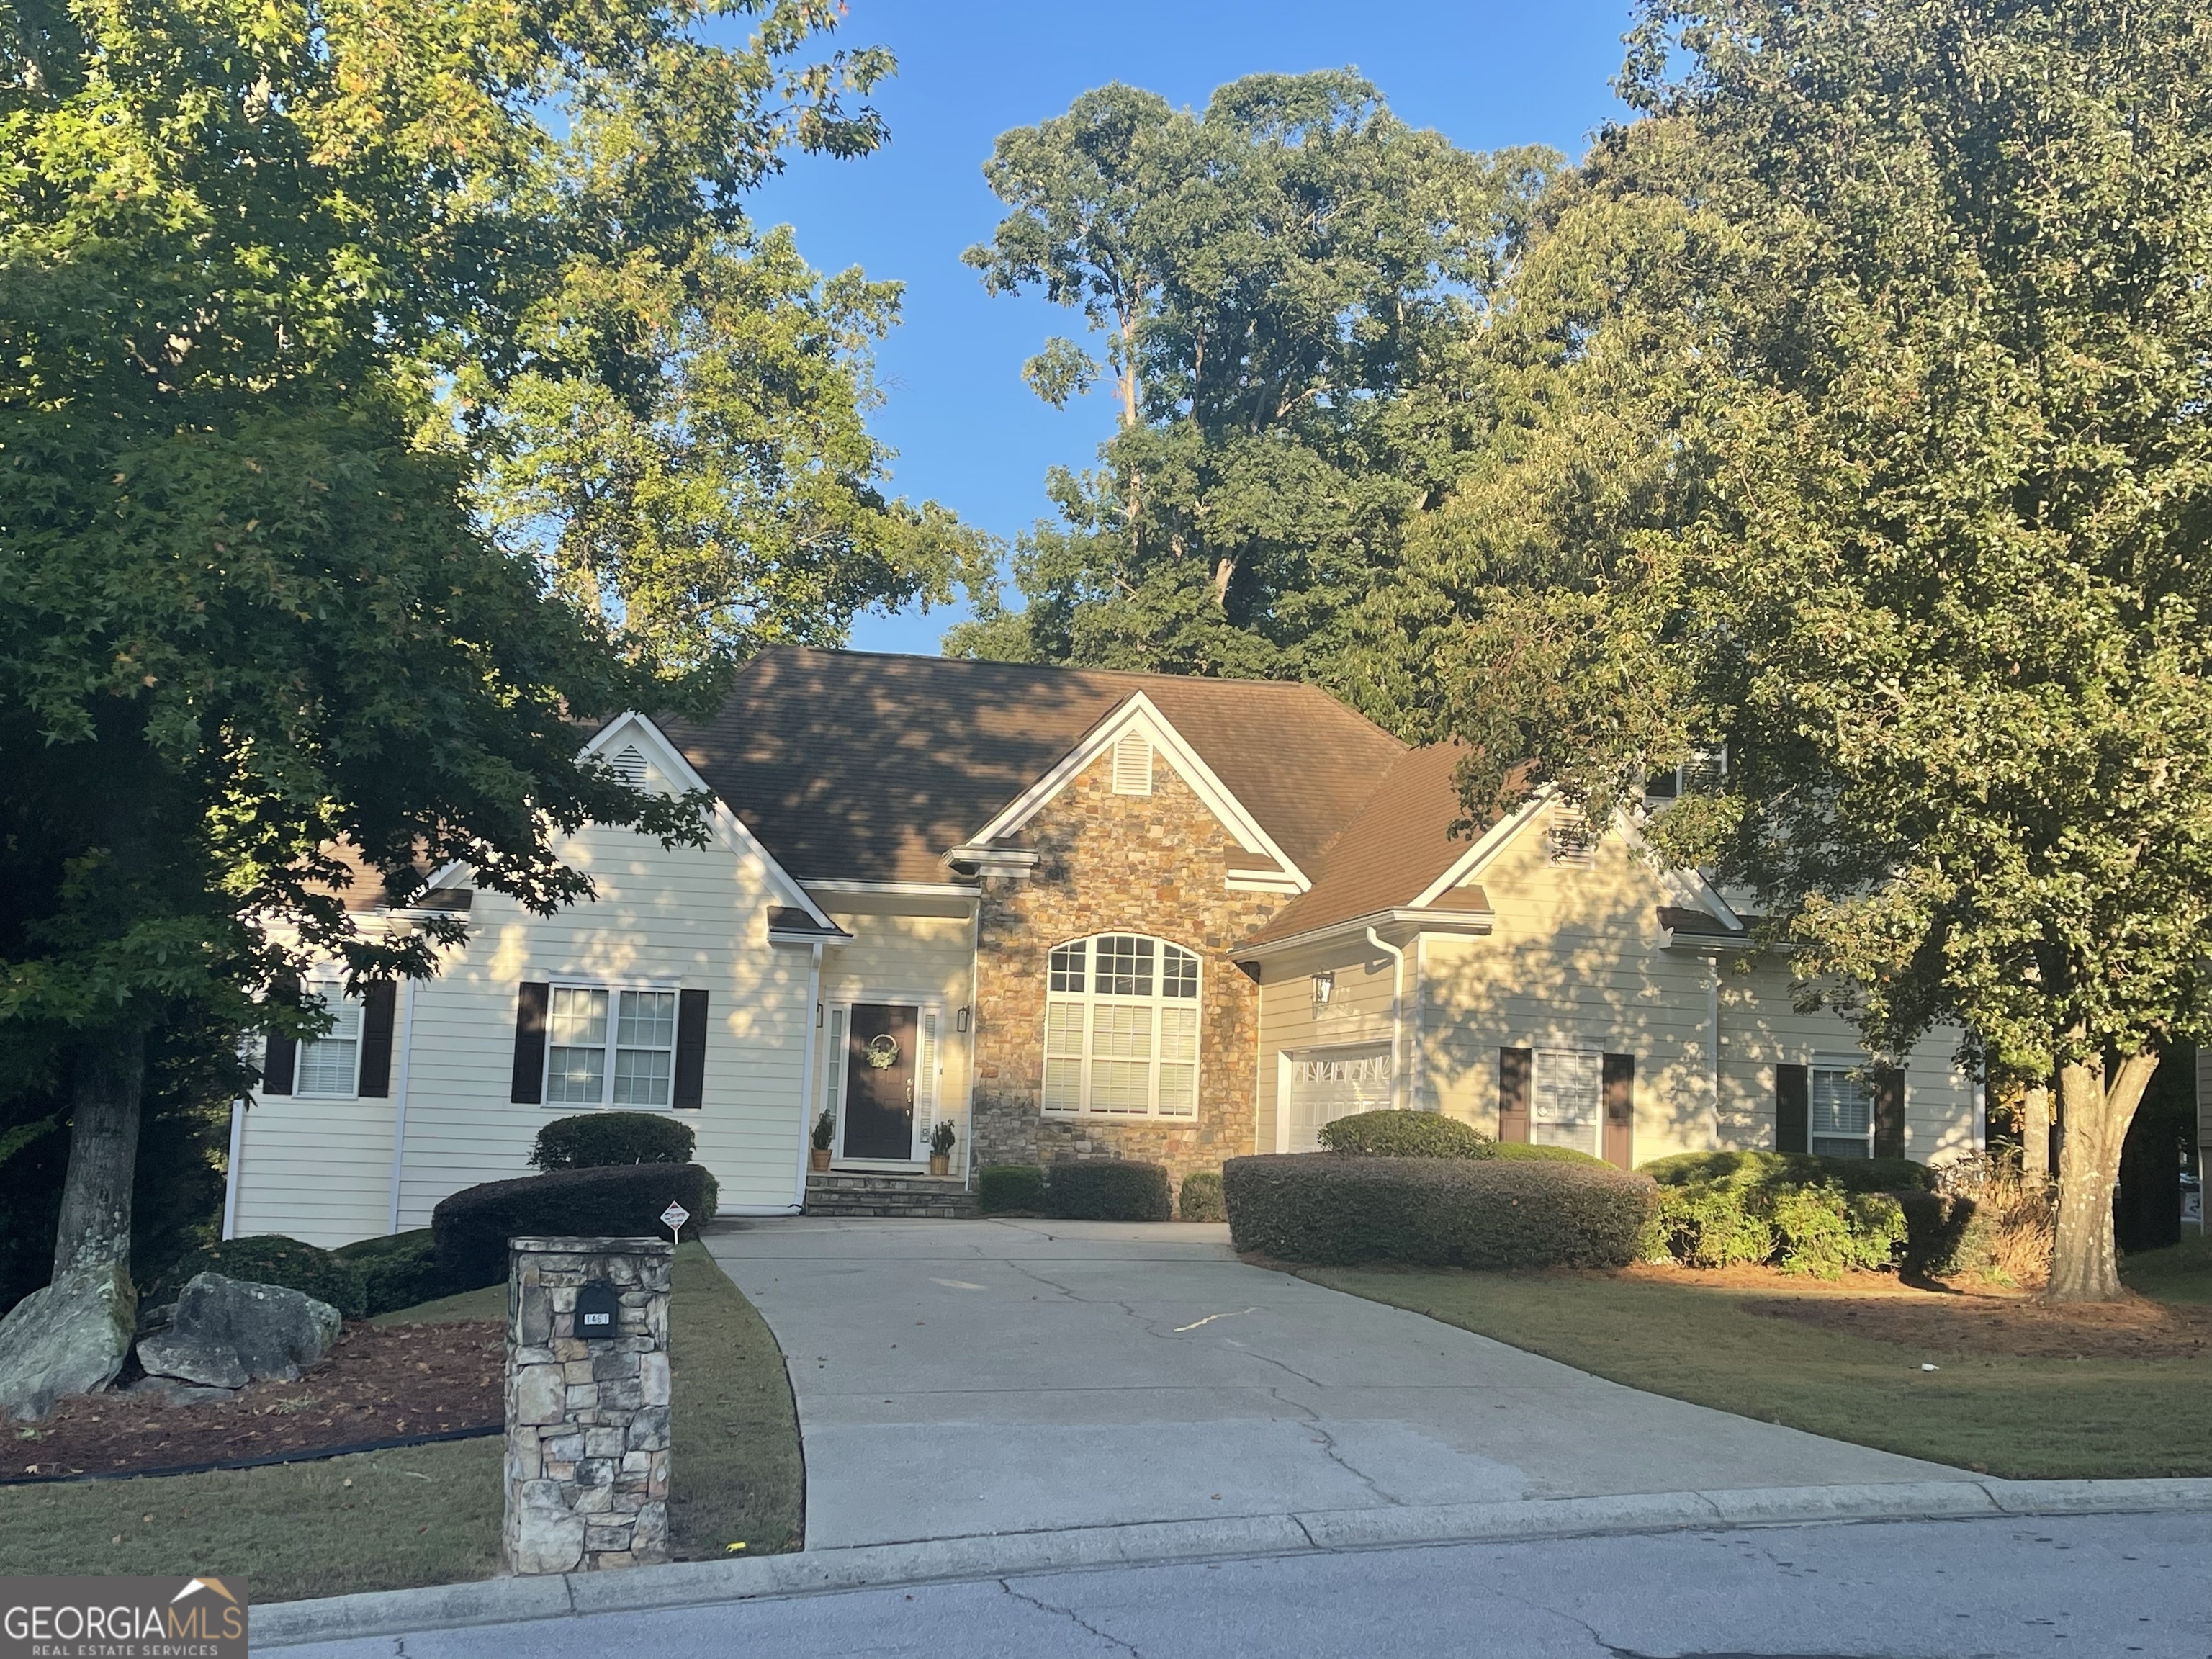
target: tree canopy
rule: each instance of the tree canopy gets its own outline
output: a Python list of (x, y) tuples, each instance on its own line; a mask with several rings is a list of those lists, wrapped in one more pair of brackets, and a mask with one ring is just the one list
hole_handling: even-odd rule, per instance
[(1506, 417), (1389, 601), (1410, 641), (1400, 672), (1426, 685), (1429, 726), (1463, 732), (1476, 750), (1470, 799), (1547, 781), (1598, 811), (1632, 799), (1644, 773), (1724, 744), (1726, 777), (1650, 823), (1656, 848), (1748, 889), (1801, 974), (1895, 1052), (1942, 1021), (1966, 1027), (1982, 1061), (2059, 1082), (2064, 1122), (2057, 1295), (2115, 1295), (2110, 1202), (2122, 1135), (2164, 1044), (2201, 1039), (2212, 1012), (2203, 945), (2212, 921), (2212, 19), (2178, 0), (2118, 10), (2093, 0), (1917, 0), (1874, 9), (1652, 3), (1633, 33), (1624, 93), (1644, 118), (1606, 134), (1577, 178), (1549, 202), (1489, 351)]
[(1351, 617), (1392, 568), (1407, 522), (1449, 489), (1486, 416), (1480, 392), (1464, 373), (1471, 335), (1516, 246), (1523, 213), (1557, 158), (1538, 149), (1474, 155), (1395, 119), (1373, 87), (1350, 72), (1254, 76), (1221, 88), (1200, 113), (1117, 82), (1082, 95), (1065, 115), (1001, 136), (985, 173), (1010, 211), (992, 240), (965, 255), (994, 293), (1033, 289), (1082, 313), (1103, 349), (1056, 337), (1027, 364), (1025, 379), (1056, 404), (1111, 377), (1121, 421), (1095, 473), (1054, 472), (1048, 483), (1062, 522), (1040, 526), (1018, 550), (1015, 575), (1026, 607), (1012, 611), (993, 592), (946, 641), (956, 654), (1348, 684)]

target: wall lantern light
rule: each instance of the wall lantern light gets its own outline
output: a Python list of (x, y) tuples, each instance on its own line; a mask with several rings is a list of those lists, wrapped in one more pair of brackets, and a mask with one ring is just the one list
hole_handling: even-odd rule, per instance
[(1317, 1005), (1325, 1005), (1332, 1000), (1334, 988), (1334, 971), (1326, 971), (1311, 975), (1311, 988), (1312, 1000)]
[(956, 1013), (956, 1030), (963, 1034), (969, 1030), (970, 1021), (970, 1012), (968, 1006), (962, 1006)]

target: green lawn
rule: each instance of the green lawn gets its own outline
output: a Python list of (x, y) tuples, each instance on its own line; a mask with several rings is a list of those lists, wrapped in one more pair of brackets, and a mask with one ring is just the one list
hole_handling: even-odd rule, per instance
[[(238, 1574), (260, 1602), (483, 1578), (498, 1571), (501, 1442), (496, 1437), (298, 1464), (188, 1476), (0, 1489), (0, 1559), (15, 1574)], [(798, 1548), (802, 1539), (802, 1469), (794, 1411), (781, 1356), (764, 1322), (698, 1244), (684, 1245), (675, 1261), (671, 1358), (675, 1381), (672, 1528), (679, 1557), (722, 1556), (738, 1540), (754, 1554)], [(504, 1317), (505, 1288), (500, 1285), (384, 1316), (386, 1322)]]
[(2200, 1237), (2175, 1246), (2123, 1259), (2122, 1277), (2130, 1287), (2147, 1296), (2172, 1303), (2212, 1304), (2212, 1239)]
[[(2164, 1359), (2045, 1359), (1923, 1352), (1749, 1310), (1757, 1293), (1698, 1284), (1697, 1279), (1544, 1271), (1510, 1273), (1379, 1268), (1307, 1268), (1302, 1275), (1330, 1287), (1408, 1309), (1638, 1389), (1942, 1463), (2012, 1478), (2212, 1475), (2212, 1446), (2200, 1431), (2204, 1401), (2212, 1391), (2212, 1355)], [(2183, 1264), (2166, 1271), (2201, 1291), (2206, 1267), (2201, 1253), (2194, 1279)], [(2144, 1256), (2134, 1277), (2144, 1283)]]

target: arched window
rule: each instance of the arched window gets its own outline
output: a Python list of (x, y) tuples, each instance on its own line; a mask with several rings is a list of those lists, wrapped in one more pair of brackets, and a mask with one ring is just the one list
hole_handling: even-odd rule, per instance
[(1049, 954), (1042, 1106), (1047, 1115), (1187, 1119), (1197, 1115), (1200, 963), (1196, 955), (1164, 940), (1129, 934), (1104, 934), (1058, 946)]

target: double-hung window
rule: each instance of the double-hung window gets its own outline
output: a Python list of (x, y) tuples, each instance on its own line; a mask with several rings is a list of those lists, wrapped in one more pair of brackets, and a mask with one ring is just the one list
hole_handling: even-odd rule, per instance
[(1187, 1119), (1197, 1116), (1200, 962), (1194, 954), (1164, 941), (1137, 935), (1105, 934), (1059, 946), (1048, 954), (1042, 1109), (1047, 1115)]
[(674, 990), (630, 989), (556, 984), (550, 989), (547, 1012), (545, 1102), (550, 1104), (661, 1108), (671, 1106), (677, 1030), (678, 996)]
[(1566, 1147), (1602, 1157), (1604, 1058), (1600, 1052), (1540, 1048), (1534, 1052), (1528, 1139), (1534, 1143)]
[(1870, 1157), (1874, 1123), (1875, 1092), (1873, 1077), (1864, 1063), (1841, 1058), (1814, 1057), (1809, 1073), (1809, 1150), (1816, 1155), (1861, 1158)]
[(310, 994), (319, 999), (332, 1017), (332, 1026), (323, 1036), (302, 1041), (298, 1047), (295, 1093), (301, 1096), (347, 1098), (356, 1096), (359, 1075), (362, 1008), (361, 1000), (345, 995), (343, 983), (336, 980), (320, 980), (307, 988)]

